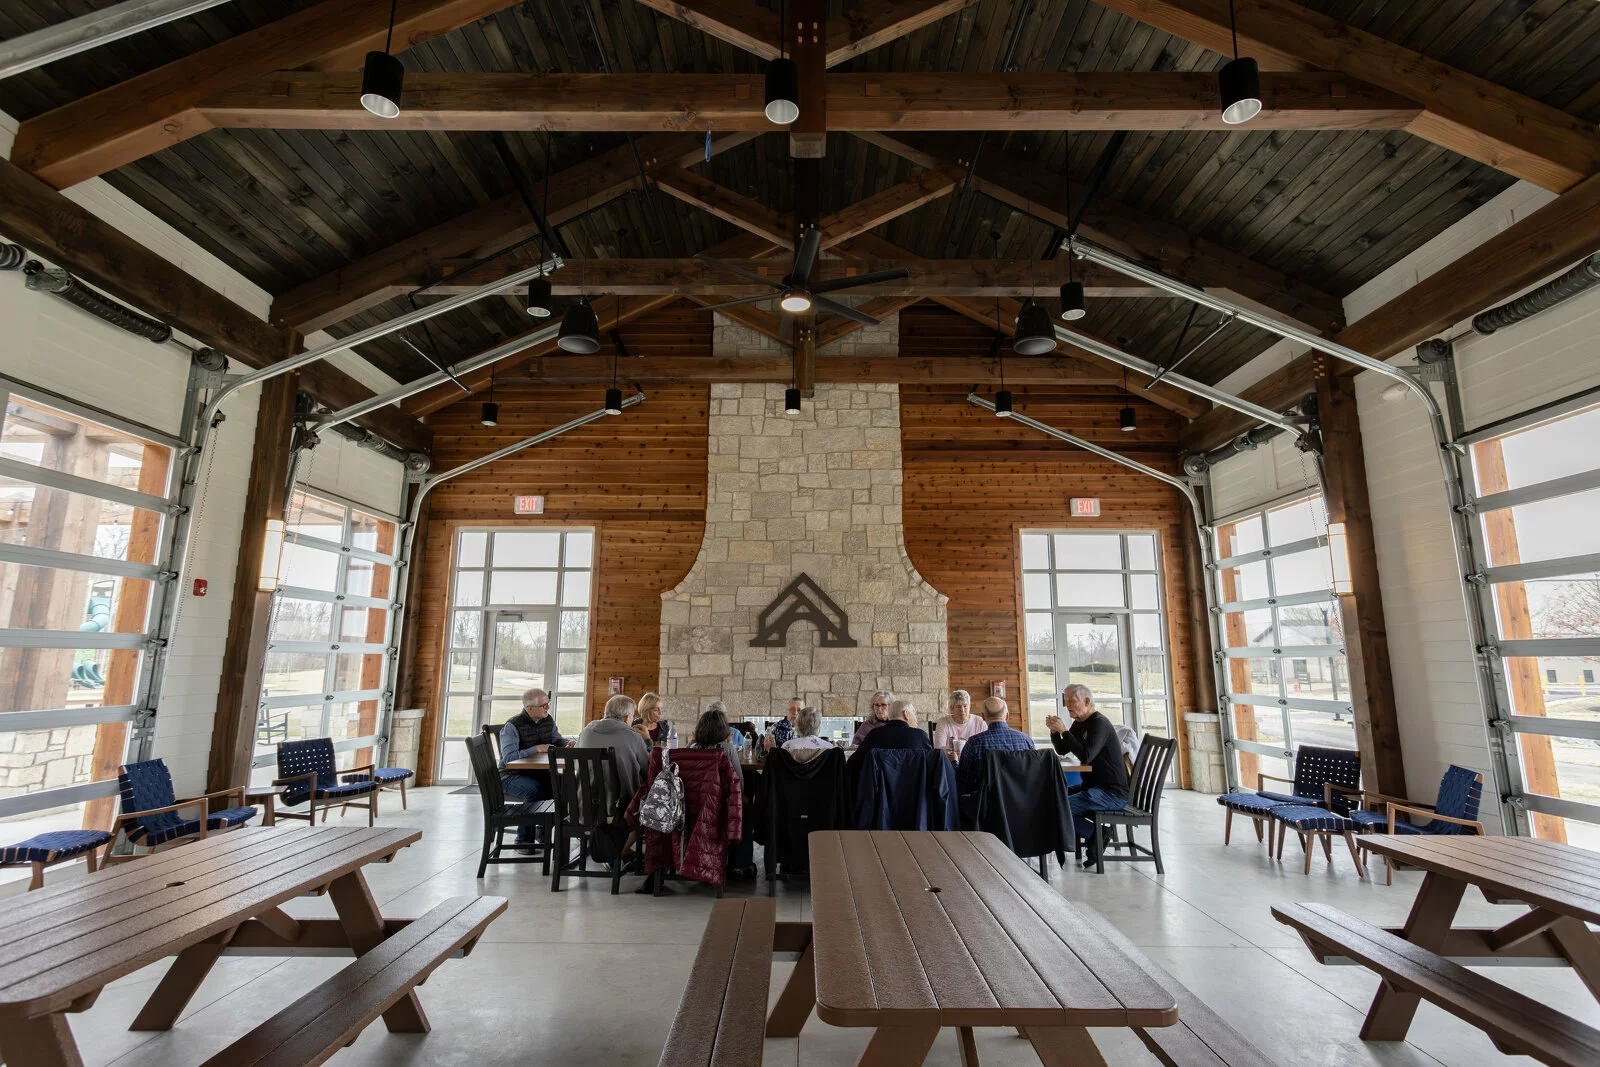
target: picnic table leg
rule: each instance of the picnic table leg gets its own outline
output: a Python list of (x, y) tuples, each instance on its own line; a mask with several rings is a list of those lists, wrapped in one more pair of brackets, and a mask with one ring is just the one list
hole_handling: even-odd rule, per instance
[(35, 1067), (82, 1067), (83, 1062), (64, 1014), (57, 1013), (32, 1019), (8, 1019), (0, 1031), (0, 1055), (7, 1064)]
[(1029, 1026), (1020, 1028), (1025, 1036), (1030, 1040), (1044, 1067), (1107, 1067), (1104, 1060), (1087, 1029), (1080, 1027), (1045, 1027)]
[(812, 942), (808, 942), (769, 1017), (765, 1036), (777, 1038), (798, 1037), (815, 1004), (815, 974)]
[(976, 1048), (973, 1027), (959, 1027), (957, 1031), (958, 1045), (961, 1067), (980, 1067), (980, 1062)]
[[(1432, 952), (1439, 952), (1444, 946), (1467, 884), (1430, 871), (1425, 877), (1401, 933), (1406, 940)], [(1400, 991), (1383, 982), (1375, 996), (1360, 1033), (1361, 1039), (1369, 1041), (1404, 1041), (1421, 999), (1418, 994)]]
[(1600, 1001), (1600, 946), (1583, 920), (1569, 916), (1552, 925), (1549, 931), (1576, 973), (1596, 998)]
[(181, 950), (129, 1028), (133, 1031), (163, 1031), (170, 1030), (235, 933), (236, 927)]
[[(361, 871), (357, 869), (339, 877), (330, 884), (329, 895), (353, 950), (358, 957), (375, 948), (386, 937), (384, 921)], [(403, 1033), (428, 1033), (430, 1026), (414, 988), (382, 1015), (390, 1032)]]
[(879, 1026), (857, 1062), (857, 1067), (918, 1067), (923, 1064), (940, 1028), (936, 1022), (922, 1025), (908, 1026)]

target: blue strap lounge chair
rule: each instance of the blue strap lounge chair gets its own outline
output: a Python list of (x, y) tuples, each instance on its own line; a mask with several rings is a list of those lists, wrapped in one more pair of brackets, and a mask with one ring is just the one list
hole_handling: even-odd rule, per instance
[[(162, 846), (204, 838), (208, 831), (223, 831), (244, 825), (257, 812), (254, 807), (244, 805), (244, 787), (239, 787), (180, 800), (176, 798), (170, 773), (163, 759), (155, 759), (122, 766), (119, 773), (121, 811), (113, 826), (113, 832), (122, 834), (135, 849), (154, 850)], [(135, 854), (107, 856), (107, 863), (137, 858)], [(228, 807), (227, 800), (237, 799), (237, 806)], [(219, 810), (211, 810), (215, 801)]]
[(1331, 837), (1336, 834), (1344, 838), (1359, 876), (1365, 877), (1365, 867), (1358, 851), (1354, 836), (1359, 825), (1347, 815), (1331, 811), (1327, 807), (1293, 804), (1275, 806), (1267, 813), (1277, 828), (1275, 857), (1280, 861), (1285, 838), (1290, 830), (1297, 832), (1306, 856), (1304, 872), (1309, 876), (1311, 861), (1311, 839), (1320, 839), (1330, 865), (1332, 861)]
[(363, 782), (371, 778), (378, 782), (380, 790), (393, 786), (398, 786), (403, 810), (407, 809), (406, 781), (414, 776), (414, 771), (408, 768), (382, 767), (369, 772), (342, 775), (341, 780), (345, 783)]
[[(1228, 793), (1217, 798), (1227, 813), (1225, 824), (1225, 845), (1231, 840), (1231, 824), (1236, 813), (1253, 820), (1259, 841), (1263, 836), (1263, 824), (1270, 830), (1276, 825), (1269, 821), (1271, 809), (1285, 805), (1309, 806), (1344, 812), (1352, 805), (1339, 797), (1346, 792), (1358, 790), (1360, 782), (1360, 755), (1358, 750), (1301, 745), (1295, 754), (1293, 781), (1262, 772), (1257, 774), (1257, 790)], [(1266, 790), (1268, 780), (1290, 785), (1288, 793)], [(1267, 842), (1270, 852), (1274, 842), (1269, 838)]]
[[(1479, 817), (1484, 775), (1469, 768), (1451, 764), (1443, 776), (1435, 802), (1431, 805), (1388, 796), (1371, 791), (1349, 791), (1352, 796), (1359, 797), (1360, 807), (1349, 814), (1363, 833), (1398, 835), (1483, 835), (1485, 831)], [(1385, 855), (1386, 884), (1392, 884), (1393, 864)], [(1401, 813), (1421, 821), (1410, 821), (1400, 818)]]
[[(280, 743), (277, 748), (279, 777), (271, 784), (285, 787), (280, 800), (286, 807), (309, 802), (307, 813), (280, 811), (277, 818), (303, 819), (315, 823), (319, 802), (326, 808), (334, 805), (355, 806), (369, 811), (369, 825), (374, 825), (378, 805), (376, 796), (382, 784), (367, 777), (376, 769), (370, 764), (340, 772), (336, 767), (333, 743), (329, 737)], [(340, 782), (340, 774), (358, 775), (362, 773), (363, 780)], [(355, 800), (366, 795), (365, 802)]]
[(113, 839), (113, 834), (103, 830), (74, 829), (43, 832), (21, 842), (0, 848), (0, 868), (19, 866), (32, 866), (32, 876), (28, 890), (43, 888), (44, 872), (47, 867), (83, 856), (90, 874), (98, 870), (97, 851)]

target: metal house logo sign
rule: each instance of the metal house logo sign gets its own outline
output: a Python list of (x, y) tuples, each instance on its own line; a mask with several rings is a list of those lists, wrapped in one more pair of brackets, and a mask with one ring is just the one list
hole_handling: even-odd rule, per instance
[(857, 648), (857, 641), (850, 636), (848, 615), (807, 574), (801, 573), (788, 584), (758, 616), (756, 636), (749, 642), (751, 647), (786, 647), (787, 633), (795, 621), (810, 621), (821, 635), (820, 646), (831, 648)]

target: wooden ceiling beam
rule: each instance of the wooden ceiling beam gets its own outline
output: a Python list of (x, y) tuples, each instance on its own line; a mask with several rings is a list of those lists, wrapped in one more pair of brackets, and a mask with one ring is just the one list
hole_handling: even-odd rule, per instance
[[(1101, 191), (1091, 199), (1078, 228), (1081, 234), (1189, 284), (1220, 291), (1268, 315), (1290, 321), (1325, 336), (1344, 326), (1342, 300), (1219, 244), (1188, 233), (1183, 228), (1111, 198)], [(978, 192), (1064, 230), (1067, 226), (1065, 179), (1037, 163), (1008, 157), (983, 168), (972, 177)], [(970, 157), (971, 141), (925, 134), (900, 135), (861, 133), (858, 138), (922, 166), (962, 164)]]
[[(1595, 124), (1330, 17), (1291, 0), (1236, 0), (1235, 8), (1243, 55), (1246, 40), (1259, 43), (1263, 48), (1317, 68), (1339, 71), (1417, 102), (1423, 109), (1406, 128), (1412, 133), (1458, 153), (1553, 190), (1563, 192), (1600, 168), (1600, 133)], [(1231, 54), (1228, 0), (1103, 0), (1106, 7), (1224, 54)]]
[[(403, 411), (415, 417), (422, 417), (474, 394), (487, 387), (491, 372), (488, 367), (459, 376), (466, 389), (465, 393), (453, 383), (446, 382), (418, 394), (402, 402)], [(675, 295), (659, 295), (596, 302), (595, 308), (600, 331), (604, 332), (681, 299)], [(755, 235), (741, 234), (706, 250), (706, 254), (719, 257), (746, 258), (766, 256), (777, 250), (772, 244)], [(497, 377), (504, 373), (514, 373), (517, 366), (525, 366), (529, 360), (557, 350), (555, 342), (551, 341), (531, 348), (515, 356), (507, 357), (508, 362), (493, 371)], [(524, 338), (547, 326), (547, 322), (524, 332)]]
[[(870, 357), (818, 355), (816, 359), (816, 380), (820, 383), (879, 383), (968, 385), (997, 379), (1000, 361), (979, 357)], [(789, 355), (769, 356), (703, 357), (643, 356), (622, 362), (617, 380), (645, 385), (708, 382), (789, 383), (794, 367)], [(1120, 386), (1121, 378), (1072, 356), (1006, 357), (1004, 370), (1008, 384), (1068, 384), (1082, 386)], [(496, 381), (547, 384), (595, 384), (612, 381), (612, 359), (608, 356), (575, 356), (564, 354), (550, 354), (529, 361), (524, 370), (498, 375)]]
[[(451, 261), (478, 258), (534, 236), (539, 232), (519, 194), (510, 194), (416, 234), (276, 296), (271, 308), (271, 322), (306, 332), (322, 328), (443, 278)], [(638, 170), (632, 152), (625, 144), (551, 176), (549, 201), (541, 206), (552, 225), (558, 226), (639, 186)], [(636, 143), (647, 173), (675, 168), (704, 159), (704, 135), (660, 134), (638, 138)], [(755, 134), (725, 134), (713, 140), (713, 155), (753, 138)], [(509, 271), (501, 261), (500, 274)]]
[(678, 167), (663, 167), (653, 173), (652, 179), (658, 189), (677, 199), (762, 237), (781, 248), (793, 248), (793, 222), (790, 216), (726, 188), (711, 180)]
[[(358, 68), (367, 49), (382, 49), (389, 25), (389, 6), (366, 0), (325, 0), (21, 123), (11, 154), (12, 161), (60, 190), (203, 132), (207, 123), (195, 106), (203, 100), (248, 80), (291, 68), (318, 70)], [(397, 0), (393, 38), (395, 51), (402, 51), (511, 6), (513, 0)]]
[[(850, 295), (921, 298), (938, 295), (982, 297), (1005, 296), (1055, 297), (1064, 269), (1034, 260), (871, 259), (820, 259), (812, 276), (816, 282), (847, 278), (874, 271), (903, 267), (910, 273), (905, 280), (872, 284), (848, 291)], [(778, 295), (698, 257), (689, 259), (604, 259), (574, 260), (547, 276), (556, 296), (576, 296), (586, 291), (626, 296), (659, 295), (704, 296), (709, 303), (767, 292)], [(1076, 274), (1091, 296), (1172, 298), (1170, 294), (1093, 264), (1083, 264)], [(429, 289), (429, 296), (459, 293), (505, 276), (512, 269), (499, 261), (479, 266), (461, 262), (466, 269)], [(790, 255), (773, 258), (723, 260), (733, 265), (780, 282), (792, 267)], [(506, 291), (526, 292), (524, 285)]]
[(779, 20), (776, 13), (753, 4), (736, 0), (694, 0), (691, 4), (676, 0), (636, 0), (641, 4), (717, 39), (730, 44), (764, 60), (778, 58)]
[[(0, 159), (0, 232), (97, 288), (166, 323), (248, 367), (261, 369), (294, 355), (296, 335), (261, 320), (176, 265), (126, 235), (9, 162)], [(300, 386), (317, 399), (337, 409), (371, 397), (374, 393), (324, 360), (300, 368)], [(431, 430), (391, 406), (355, 420), (393, 443), (415, 451), (431, 450)]]
[[(733, 322), (751, 329), (760, 334), (787, 346), (793, 345), (793, 332), (785, 329), (785, 322), (774, 314), (760, 310), (750, 304), (717, 309), (715, 313)], [(693, 302), (704, 307), (720, 302), (721, 297), (707, 296), (690, 296)]]
[[(386, 131), (487, 130), (622, 132), (673, 131), (775, 131), (763, 112), (762, 77), (739, 74), (619, 74), (417, 73), (408, 75), (401, 115), (387, 120), (360, 106), (360, 73), (279, 72), (208, 96), (178, 126), (173, 141), (210, 128), (302, 129)], [(1214, 74), (1183, 72), (826, 74), (824, 98), (826, 131), (1115, 130), (1234, 130), (1222, 121)], [(1251, 130), (1402, 129), (1412, 124), (1422, 110), (1408, 99), (1339, 74), (1304, 72), (1262, 75), (1264, 110), (1251, 124)]]
[[(1600, 251), (1600, 175), (1595, 175), (1462, 255), (1335, 335), (1333, 339), (1347, 347), (1385, 361), (1481, 312), (1508, 299), (1579, 260)], [(1241, 392), (1243, 397), (1274, 410), (1283, 410), (1314, 390), (1318, 365), (1328, 366), (1340, 377), (1360, 372), (1357, 366), (1311, 351)], [(1185, 451), (1198, 452), (1216, 448), (1254, 425), (1247, 417), (1221, 407), (1212, 409), (1185, 428), (1179, 440)]]
[(909, 179), (871, 196), (855, 202), (823, 219), (821, 248), (825, 250), (858, 236), (952, 192), (964, 178), (965, 169), (957, 166), (937, 166), (919, 172)]

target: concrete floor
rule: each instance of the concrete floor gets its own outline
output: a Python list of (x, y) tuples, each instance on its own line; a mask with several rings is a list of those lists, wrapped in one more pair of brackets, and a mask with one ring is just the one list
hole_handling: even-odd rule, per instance
[[(612, 898), (607, 881), (574, 882), (554, 896), (535, 865), (501, 867), (476, 881), (480, 811), (477, 798), (436, 788), (412, 792), (410, 811), (383, 816), (386, 824), (420, 826), (425, 837), (390, 864), (366, 868), (374, 894), (387, 914), (417, 914), (450, 895), (479, 892), (507, 896), (511, 903), (468, 960), (447, 960), (419, 992), (434, 1029), (430, 1035), (389, 1035), (379, 1021), (331, 1062), (348, 1065), (655, 1064), (714, 899), (708, 889), (682, 888), (669, 899), (633, 895), (638, 878), (625, 879), (623, 895)], [(1378, 981), (1362, 968), (1317, 966), (1292, 932), (1270, 918), (1269, 904), (1287, 900), (1324, 900), (1377, 923), (1402, 922), (1421, 876), (1402, 873), (1390, 887), (1358, 880), (1345, 853), (1336, 851), (1332, 867), (1318, 855), (1307, 878), (1297, 854), (1281, 866), (1269, 860), (1245, 824), (1231, 847), (1221, 845), (1222, 813), (1210, 796), (1175, 791), (1167, 794), (1164, 850), (1169, 873), (1158, 878), (1149, 865), (1117, 865), (1104, 874), (1052, 871), (1053, 884), (1070, 899), (1094, 906), (1279, 1063), (1297, 1067), (1527, 1064), (1499, 1054), (1481, 1032), (1424, 1003), (1407, 1043), (1365, 1044), (1356, 1035)], [(94, 1007), (71, 1021), (89, 1067), (180, 1067), (201, 1062), (339, 968), (339, 959), (223, 958), (172, 1032), (135, 1034), (126, 1028), (168, 964), (157, 964), (111, 984)], [(765, 1063), (797, 1067), (853, 1063), (869, 1032), (828, 1026), (812, 1018), (799, 1040), (767, 1040)], [(1493, 977), (1593, 1025), (1600, 1025), (1600, 1008), (1568, 968), (1494, 968)], [(1007, 1029), (977, 1033), (984, 1064), (1038, 1064), (1027, 1044)], [(1106, 1059), (1120, 1067), (1156, 1063), (1128, 1031), (1098, 1030), (1093, 1033)], [(1518, 910), (1490, 905), (1470, 890), (1461, 921), (1498, 924)], [(779, 919), (808, 918), (809, 894), (779, 888)], [(941, 1066), (960, 1063), (952, 1032), (946, 1030), (927, 1061)], [(296, 916), (332, 915), (327, 900), (306, 898), (286, 906)], [(771, 995), (776, 999), (789, 967), (774, 970)], [(81, 865), (59, 876), (78, 877)]]

